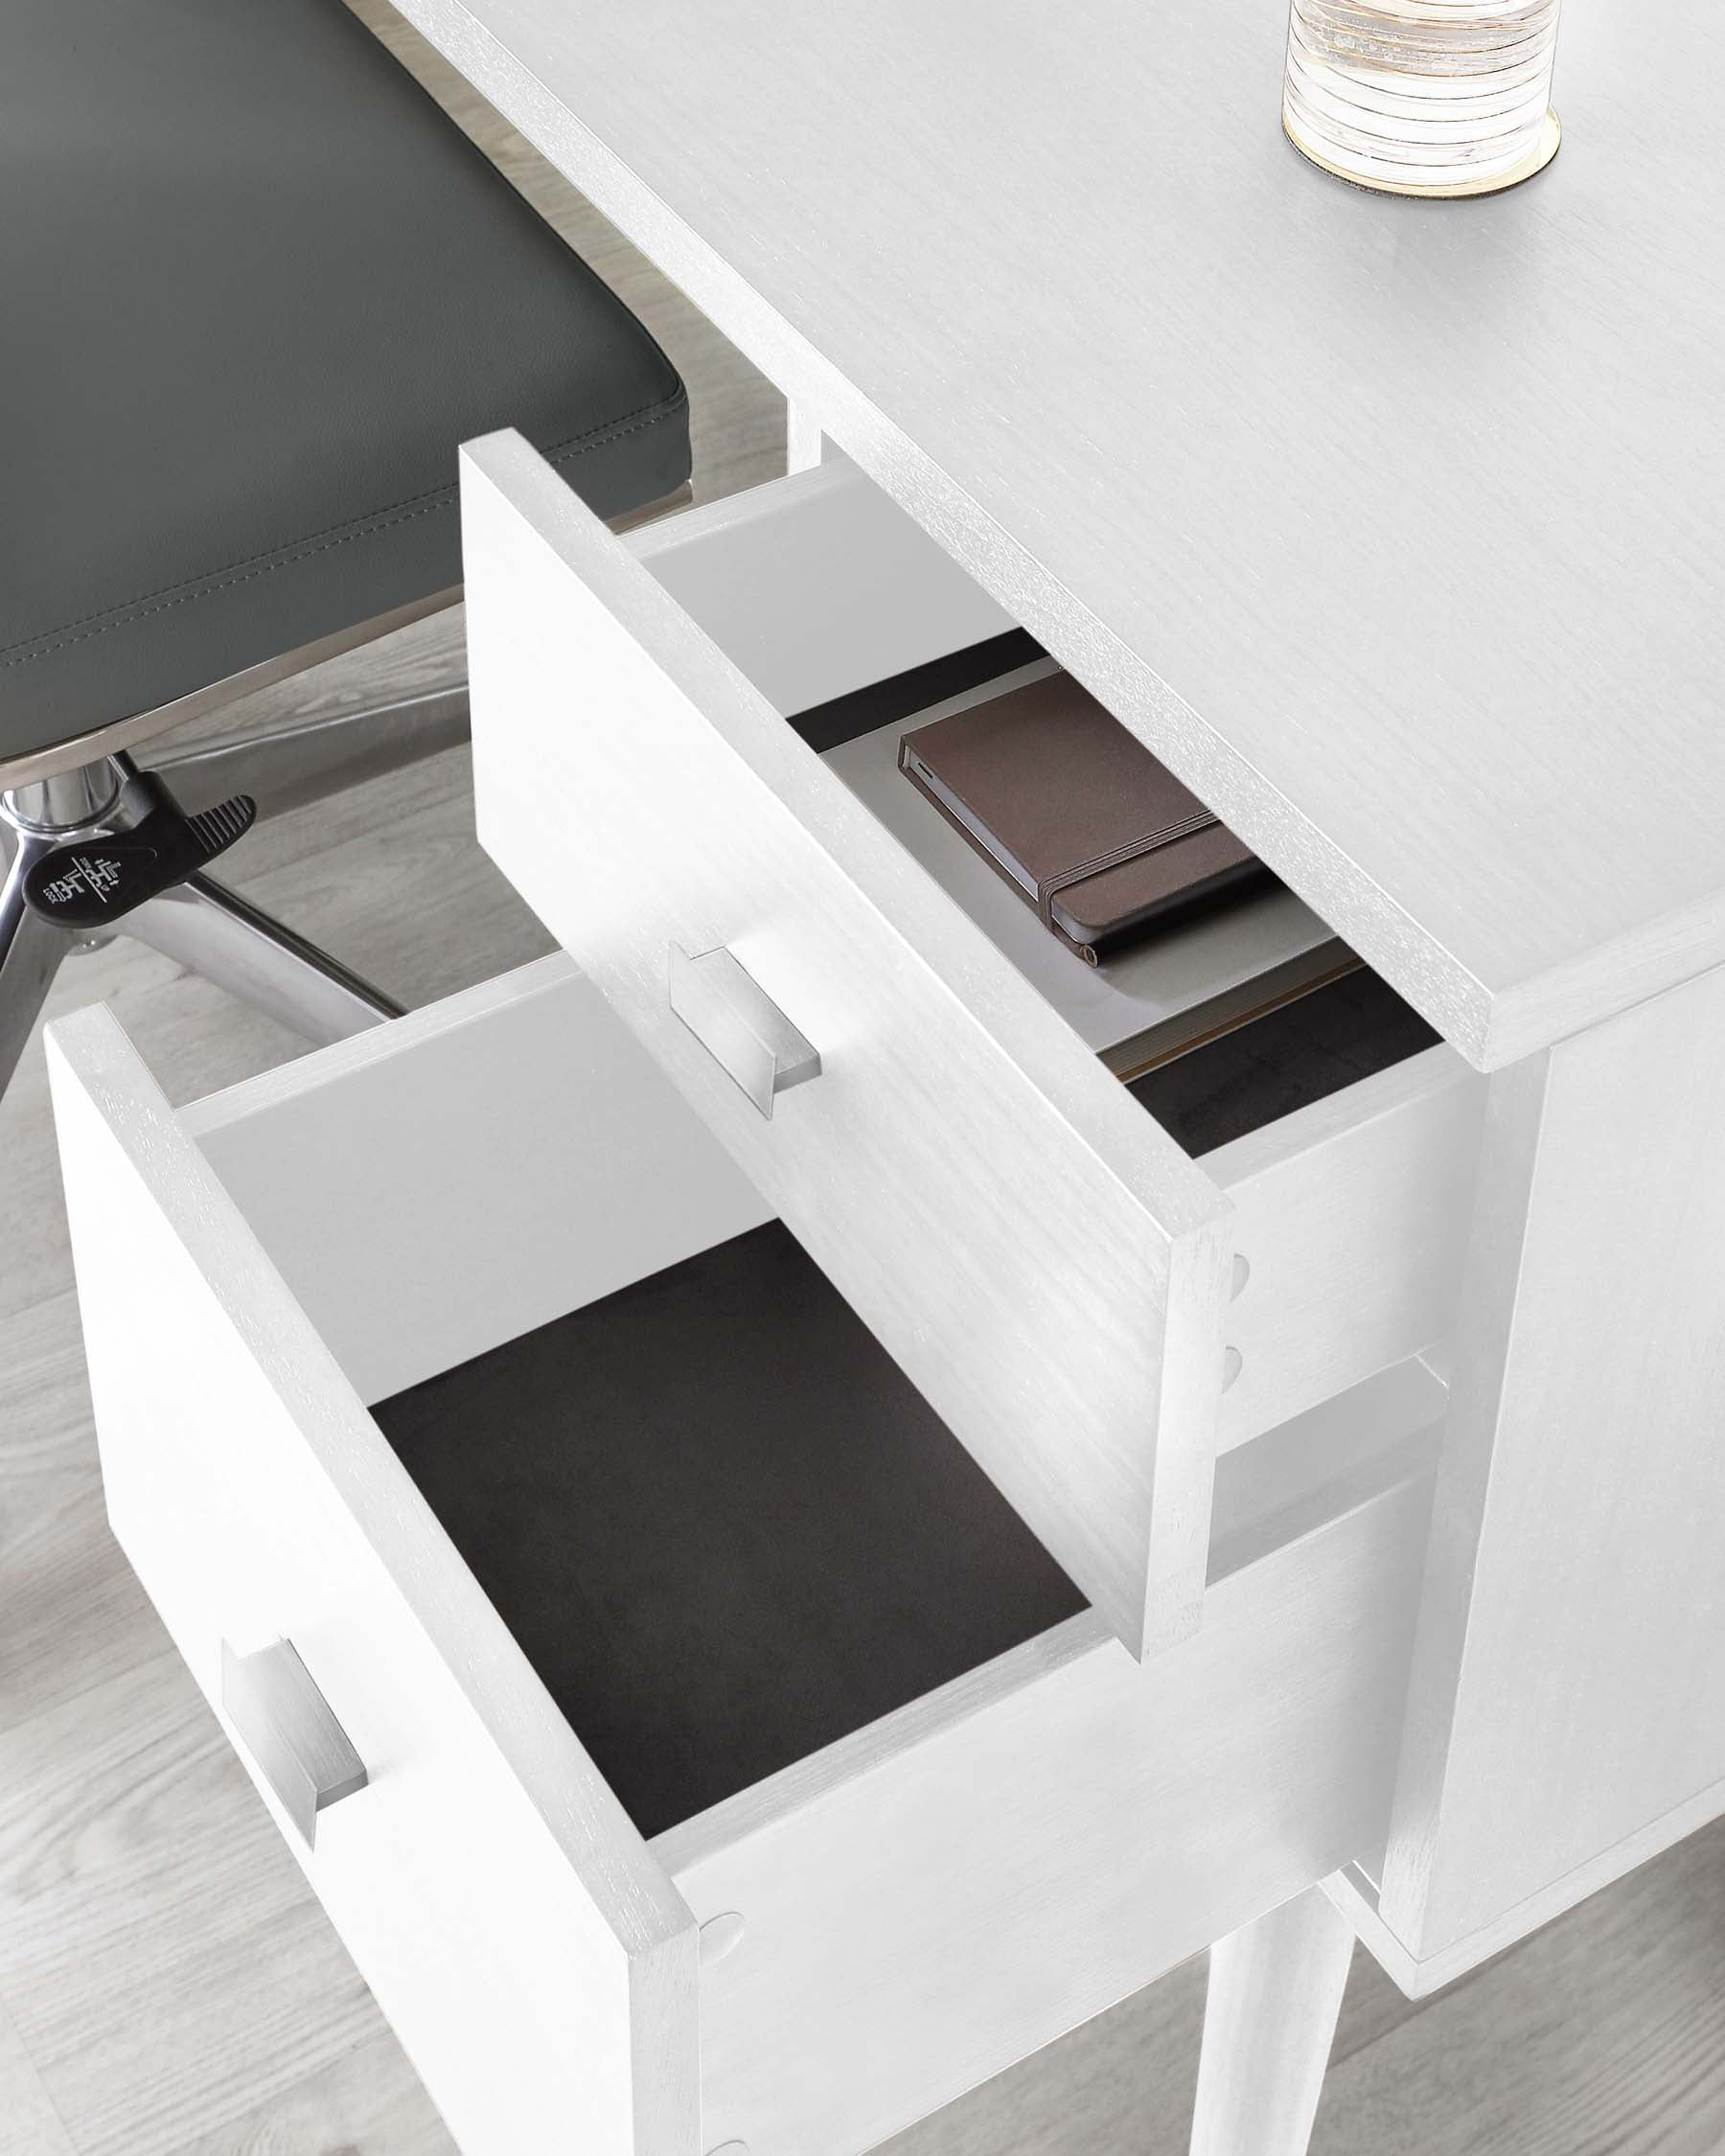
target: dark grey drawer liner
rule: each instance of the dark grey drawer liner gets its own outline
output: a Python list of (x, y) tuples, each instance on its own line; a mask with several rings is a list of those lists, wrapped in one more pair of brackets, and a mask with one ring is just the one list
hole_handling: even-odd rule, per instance
[(1084, 1608), (1083, 1598), (786, 1230), (776, 1222), (741, 1236), (387, 1400), (373, 1411), (385, 1434), (637, 1826), (650, 1837), (1049, 1628)]

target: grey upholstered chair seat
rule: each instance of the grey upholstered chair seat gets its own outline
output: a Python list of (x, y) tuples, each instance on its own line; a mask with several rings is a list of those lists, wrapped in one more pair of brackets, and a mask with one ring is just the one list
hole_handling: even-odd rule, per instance
[(689, 473), (686, 396), (654, 341), (336, 0), (0, 0), (0, 764), (156, 706), (460, 582), (455, 444), (513, 424), (546, 452), (598, 514), (610, 516), (676, 491)]

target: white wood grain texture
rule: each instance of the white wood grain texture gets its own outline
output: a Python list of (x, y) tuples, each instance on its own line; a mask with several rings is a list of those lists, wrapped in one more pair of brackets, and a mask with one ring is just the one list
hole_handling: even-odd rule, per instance
[(589, 983), (560, 953), (196, 1103), (180, 1116), (360, 1398), (372, 1403), (770, 1219), (770, 1211)]
[(1255, 1436), (1356, 1381), (1432, 1345), (1454, 1322), (1485, 1085), (1448, 1046), (1439, 1045), (1212, 1152), (1203, 1163), (1234, 1204), (1236, 1252), (1249, 1270), (1227, 1316), (1227, 1340), (1242, 1357), (1238, 1374), (1223, 1397), (1219, 1439), (1223, 1451)]
[(1725, 2143), (1725, 1984), (1720, 1984), (1725, 1936), (1725, 1822), (1716, 1823), (1625, 1880), (1417, 2010), (1396, 2007), (1358, 1957), (1315, 2136), (1324, 2156), (1714, 2156)]
[(10, 2156), (78, 2156), (74, 2145), (4, 2005), (0, 2001), (0, 2117), (5, 2120)]
[[(537, 912), (606, 993), (795, 1234), (1135, 1653), (1184, 1635), (1200, 1614), (1230, 1257), (1226, 1201), (960, 911), (786, 726), (756, 685), (656, 578), (660, 560), (612, 537), (518, 436), (495, 435), (464, 450), (464, 531), (479, 837)], [(673, 940), (693, 953), (724, 944), (822, 1055), (822, 1076), (784, 1095), (767, 1122), (667, 1007), (667, 955)], [(794, 644), (855, 640), (854, 607), (873, 618), (882, 577), (896, 589), (908, 525), (889, 507), (837, 526), (850, 546), (811, 587)], [(780, 521), (756, 502), (751, 549), (710, 550), (704, 573), (753, 581)], [(825, 468), (780, 485), (833, 487)]]
[(1719, 1531), (1725, 1501), (1725, 1117), (1717, 1071), (1725, 1028), (1725, 971), (1714, 971), (1492, 1079), (1456, 1342), (1452, 1399), (1394, 1818), (1381, 1898), (1382, 1916), (1415, 1960), (1426, 1961), (1501, 1920), (1725, 1777), (1725, 1598)]
[(1382, 1834), (1431, 1480), (1421, 1474), (1388, 1485), (1211, 1591), (1197, 1637), (1138, 1666), (1091, 1612), (652, 1844), (700, 1918), (734, 1911), (745, 1920), (741, 1944), (702, 1973), (702, 2081), (708, 2140), (741, 2139), (753, 2156), (852, 2156), (1143, 1984), (1207, 1943), (1305, 1888)]
[(1354, 1930), (1316, 1885), (1212, 1945), (1190, 2156), (1306, 2156), (1353, 1951)]
[(346, 2053), (275, 2100), (173, 2149), (172, 2156), (457, 2156), (449, 2135), (390, 2030), (380, 2026), (369, 2041)]
[(1723, 1778), (1482, 1927), (1423, 1959), (1414, 1957), (1383, 1919), (1373, 1871), (1357, 1861), (1325, 1881), (1325, 1890), (1353, 1923), (1357, 1936), (1409, 1998), (1424, 1999), (1669, 1849), (1725, 1815), (1725, 1781)]
[(991, 0), (815, 11), (782, 0), (616, 10), (593, 0), (405, 0), (404, 11), (738, 346), (1162, 756), (1475, 1063), (1503, 1064), (1725, 957), (1725, 883), (1714, 808), (1725, 786), (1714, 688), (1725, 662), (1715, 355), (1725, 332), (1725, 284), (1710, 218), (1722, 158), (1711, 87), (1725, 66), (1725, 21), (1708, 0), (1681, 0), (1656, 45), (1629, 44), (1612, 0), (1568, 0), (1559, 67), (1567, 152), (1538, 183), (1484, 202), (1406, 205), (1354, 192), (1298, 162), (1277, 126), (1286, 11), (1198, 0), (1128, 10), (1105, 0), (1002, 15)]
[[(79, 2156), (176, 2156), (184, 2140), (290, 2086), (376, 2030), (376, 2010), (180, 1659), (148, 1611), (137, 1623), (152, 1659), (77, 1693), (6, 1739), (0, 1768), (0, 1991)], [(267, 2036), (256, 2030), (257, 1999), (266, 1999)], [(126, 1561), (103, 1531), (116, 1566)]]
[(244, 1651), (288, 1635), (371, 1771), (370, 1787), (325, 1815), (316, 1850), (294, 1852), (469, 2156), (697, 2156), (696, 1930), (687, 1911), (611, 1795), (108, 1013), (91, 1008), (53, 1029), (50, 1054), (104, 1475), (113, 1526), (205, 1696), (218, 1704), (221, 1638)]

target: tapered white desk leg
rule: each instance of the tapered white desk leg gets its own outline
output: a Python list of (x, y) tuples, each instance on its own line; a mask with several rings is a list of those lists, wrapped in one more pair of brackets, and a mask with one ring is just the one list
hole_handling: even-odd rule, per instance
[(1211, 1957), (1190, 2156), (1305, 2156), (1354, 1945), (1352, 1929), (1319, 1888), (1315, 1888), (1215, 1944)]

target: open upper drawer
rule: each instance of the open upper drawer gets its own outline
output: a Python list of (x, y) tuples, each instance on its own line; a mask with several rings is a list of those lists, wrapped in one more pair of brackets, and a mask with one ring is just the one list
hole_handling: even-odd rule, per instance
[[(504, 433), (464, 449), (464, 528), (478, 825), (481, 840), (926, 1397), (1136, 1654), (1198, 1621), (1216, 1455), (1435, 1341), (1448, 1330), (1480, 1106), (1478, 1081), (1441, 1045), (1197, 1162), (1096, 1058), (1096, 979), (1076, 960), (1001, 942), (1042, 933), (1003, 892), (987, 929), (884, 824), (833, 759), (816, 754), (785, 719), (1009, 630), (1007, 619), (880, 490), (840, 461), (616, 539), (520, 438)], [(756, 1052), (775, 1018), (819, 1056), (819, 1076), (758, 1106), (738, 1079), (725, 1027)], [(766, 1013), (726, 1005), (724, 980), (691, 1019), (686, 960), (709, 954)], [(1052, 959), (1088, 977), (1065, 1016), (1043, 970)]]
[[(1222, 1463), (1203, 1634), (1142, 1668), (1122, 1650), (592, 988), (558, 957), (174, 1112), (105, 1011), (79, 1012), (51, 1035), (55, 1096), (108, 1512), (125, 1549), (468, 2156), (854, 2156), (1349, 1860), (1373, 1863), (1386, 1828), (1441, 1387), (1407, 1364)], [(369, 1779), (314, 1812), (296, 1802), (293, 1711), (344, 1741)], [(258, 1661), (295, 1672), (291, 1698), (235, 1689)]]

